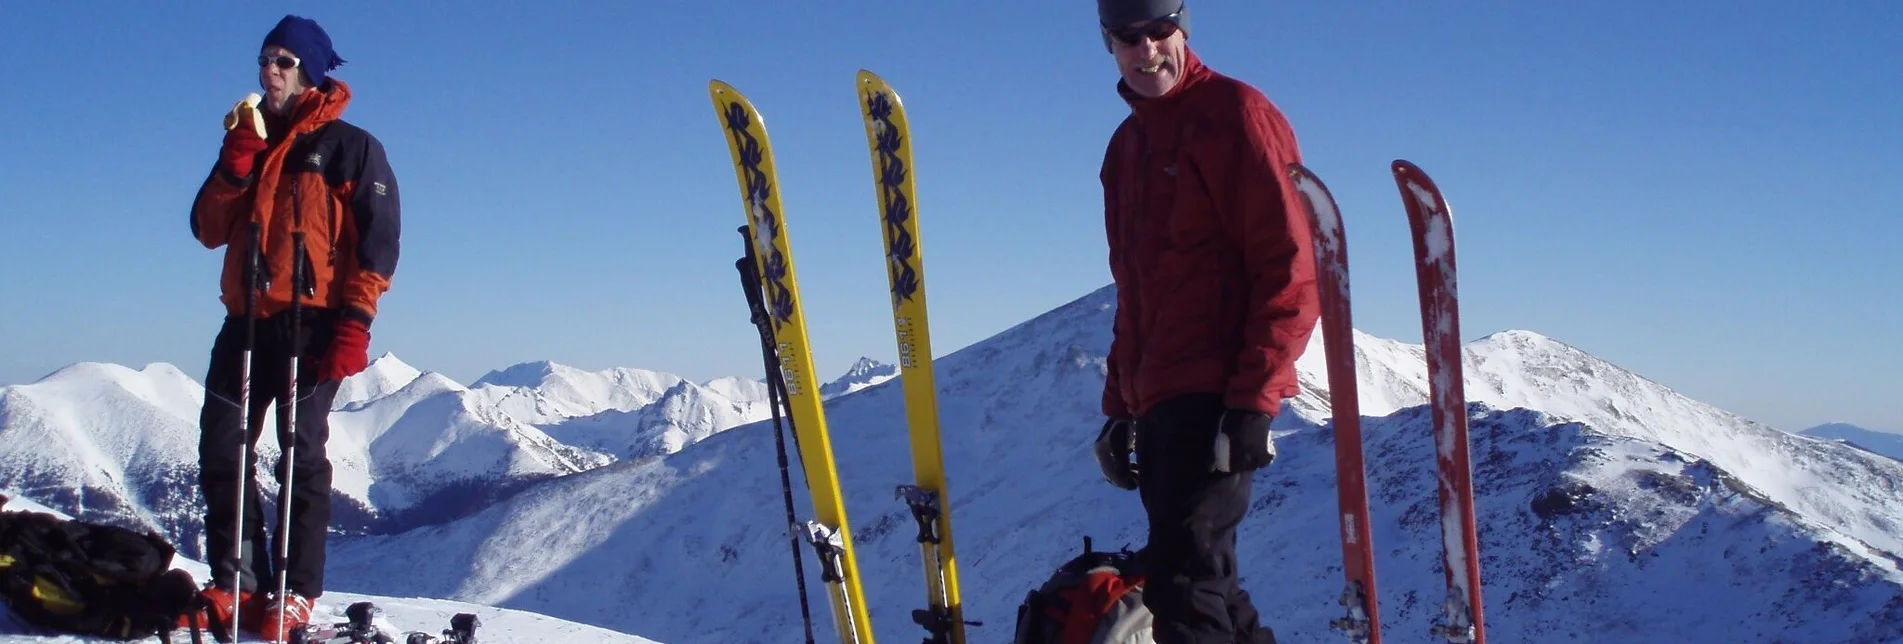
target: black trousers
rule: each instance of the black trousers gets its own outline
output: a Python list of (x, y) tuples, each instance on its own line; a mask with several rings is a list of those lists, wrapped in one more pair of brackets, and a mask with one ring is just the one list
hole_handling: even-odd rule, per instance
[(1223, 473), (1211, 471), (1213, 444), (1224, 407), (1220, 395), (1195, 394), (1176, 397), (1161, 403), (1138, 419), (1136, 456), (1140, 469), (1140, 495), (1149, 519), (1149, 541), (1142, 554), (1147, 577), (1143, 601), (1154, 617), (1154, 640), (1160, 644), (1274, 643), (1273, 631), (1259, 624), (1259, 615), (1247, 593), (1239, 586), (1235, 530), (1248, 509), (1252, 488), (1251, 472)]
[[(327, 528), (329, 523), (332, 468), (326, 449), (329, 411), (340, 382), (315, 383), (318, 363), (332, 336), (332, 314), (323, 310), (306, 310), (295, 342), (289, 313), (257, 321), (250, 373), (250, 417), (247, 423), (240, 422), (246, 325), (242, 317), (227, 317), (214, 342), (206, 378), (206, 395), (200, 418), (200, 488), (208, 505), (205, 517), (206, 547), (214, 582), (228, 590), (235, 584), (247, 591), (276, 590), (274, 561), (277, 543), (266, 540), (266, 525), (281, 539), (288, 538), (286, 588), (313, 600), (322, 594)], [(256, 476), (257, 446), (267, 413), (275, 411), (279, 449), (293, 458), (280, 458), (274, 471), (281, 488), (291, 465), (289, 530), (275, 530), (282, 516), (263, 518)], [(289, 431), (291, 356), (298, 356), (295, 433)], [(244, 482), (242, 555), (237, 555), (236, 537), (240, 476)]]

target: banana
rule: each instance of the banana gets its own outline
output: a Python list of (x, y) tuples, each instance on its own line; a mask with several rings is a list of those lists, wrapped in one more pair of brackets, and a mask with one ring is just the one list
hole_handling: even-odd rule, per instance
[(247, 122), (260, 138), (266, 138), (266, 129), (262, 115), (258, 108), (263, 98), (257, 93), (253, 92), (248, 94), (240, 101), (225, 115), (223, 123), (225, 130), (229, 131)]

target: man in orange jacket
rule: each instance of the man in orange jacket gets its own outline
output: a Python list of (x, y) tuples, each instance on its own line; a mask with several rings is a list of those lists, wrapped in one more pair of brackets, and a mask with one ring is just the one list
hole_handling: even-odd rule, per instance
[(1238, 581), (1234, 534), (1249, 505), (1253, 474), (1276, 456), (1269, 428), (1284, 399), (1300, 391), (1293, 365), (1304, 349), (1319, 316), (1310, 233), (1283, 168), (1301, 159), (1295, 136), (1282, 114), (1259, 90), (1204, 66), (1187, 44), (1190, 14), (1181, 0), (1098, 0), (1099, 17), (1105, 43), (1122, 75), (1116, 90), (1132, 111), (1111, 136), (1101, 170), (1111, 271), (1119, 294), (1101, 409), (1107, 417), (1095, 449), (1107, 480), (1122, 488), (1139, 490), (1151, 531), (1142, 557), (1148, 583), (1143, 597), (1155, 620), (1154, 640), (1162, 644), (1275, 641)]
[[(326, 449), (330, 407), (342, 379), (362, 371), (368, 363), (369, 330), (398, 261), (400, 227), (398, 186), (380, 140), (339, 117), (353, 97), (349, 85), (327, 74), (342, 63), (323, 28), (309, 19), (286, 15), (264, 39), (257, 60), (261, 96), (256, 109), (241, 103), (227, 118), (227, 131), (217, 160), (190, 209), (190, 231), (207, 249), (225, 248), (220, 297), (228, 314), (213, 344), (200, 423), (200, 487), (206, 499), (205, 532), (212, 577), (203, 593), (210, 612), (188, 615), (230, 626), (236, 604), (240, 628), (272, 638), (308, 622), (313, 601), (322, 594), (332, 472)], [(276, 474), (281, 484), (289, 475), (290, 522), (278, 532), (289, 546), (283, 571), (288, 592), (276, 597), (273, 549), (268, 547), (255, 474), (256, 444), (272, 401), (276, 401), (278, 444), (295, 455), (278, 463)], [(237, 535), (241, 486), (243, 536)], [(295, 423), (286, 422), (294, 404)]]

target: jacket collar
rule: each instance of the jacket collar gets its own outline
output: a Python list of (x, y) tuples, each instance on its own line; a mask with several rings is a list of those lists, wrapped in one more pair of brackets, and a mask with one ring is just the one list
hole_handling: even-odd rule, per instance
[(338, 119), (351, 101), (352, 95), (349, 85), (342, 80), (330, 78), (322, 88), (304, 92), (298, 96), (288, 119), (265, 112), (270, 142), (274, 143), (313, 131), (322, 126)]
[(1181, 64), (1181, 77), (1176, 85), (1162, 96), (1153, 98), (1137, 94), (1120, 78), (1117, 83), (1116, 89), (1119, 95), (1131, 108), (1133, 114), (1139, 118), (1165, 111), (1182, 102), (1182, 96), (1192, 88), (1210, 77), (1214, 73), (1201, 62), (1194, 50), (1186, 46)]

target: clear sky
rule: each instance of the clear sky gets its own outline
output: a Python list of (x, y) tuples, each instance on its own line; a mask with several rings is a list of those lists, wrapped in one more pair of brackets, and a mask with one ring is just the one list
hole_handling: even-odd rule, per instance
[[(732, 82), (762, 107), (780, 163), (785, 208), (821, 378), (832, 378), (862, 354), (891, 362), (894, 352), (870, 166), (851, 84), (861, 66), (883, 74), (902, 93), (913, 123), (923, 247), (936, 353), (946, 354), (1109, 283), (1097, 172), (1106, 138), (1125, 113), (1089, 2), (701, 2), (608, 3), (0, 3), (0, 303), (0, 384), (28, 382), (75, 361), (170, 362), (199, 378), (222, 311), (216, 299), (219, 256), (190, 238), (185, 213), (219, 146), (221, 115), (254, 84), (261, 36), (287, 11), (316, 18), (331, 34), (357, 98), (344, 116), (384, 141), (403, 194), (403, 259), (373, 331), (373, 349), (465, 382), (520, 361), (550, 360), (590, 370), (629, 365), (693, 377), (760, 376), (761, 360), (732, 265), (739, 253), (740, 200), (706, 87), (710, 77)], [(1520, 327), (1553, 336), (1710, 403), (1792, 431), (1832, 419), (1903, 431), (1903, 264), (1892, 252), (1903, 233), (1903, 2), (1319, 2), (1195, 1), (1192, 46), (1212, 67), (1261, 87), (1291, 118), (1307, 159), (1339, 196), (1349, 232), (1358, 328), (1415, 343), (1420, 335), (1405, 222), (1386, 164), (1397, 157), (1416, 161), (1440, 182), (1455, 208), (1465, 337)]]

